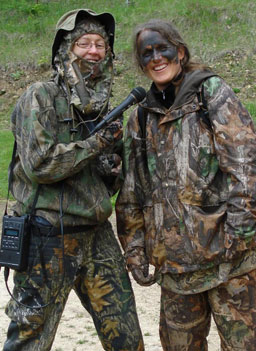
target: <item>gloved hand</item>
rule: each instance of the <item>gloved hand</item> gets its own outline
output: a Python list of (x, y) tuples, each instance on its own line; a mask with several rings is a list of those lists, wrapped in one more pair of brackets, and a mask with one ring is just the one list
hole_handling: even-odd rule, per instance
[(101, 137), (105, 139), (110, 143), (116, 142), (122, 139), (123, 135), (123, 125), (121, 121), (119, 120), (115, 120), (117, 121), (114, 121), (108, 125), (103, 129), (98, 132), (98, 133)]
[(133, 248), (128, 250), (125, 255), (127, 262), (127, 266), (129, 270), (131, 272), (134, 279), (137, 283), (143, 286), (149, 286), (155, 283), (155, 277), (151, 274), (149, 274), (149, 263), (144, 251), (144, 248), (140, 247), (135, 247)]
[(113, 154), (112, 157), (113, 167), (111, 171), (111, 174), (115, 176), (119, 176), (121, 174), (122, 166), (122, 158), (117, 154)]
[(105, 154), (98, 157), (96, 164), (96, 168), (98, 172), (101, 176), (118, 176), (121, 172), (121, 163), (122, 159), (121, 158), (118, 154), (114, 153), (115, 154)]
[(228, 261), (230, 261), (238, 258), (242, 256), (248, 248), (245, 241), (238, 238), (234, 238), (234, 236), (226, 233), (225, 235), (225, 239), (224, 243), (226, 251), (225, 252), (225, 256)]

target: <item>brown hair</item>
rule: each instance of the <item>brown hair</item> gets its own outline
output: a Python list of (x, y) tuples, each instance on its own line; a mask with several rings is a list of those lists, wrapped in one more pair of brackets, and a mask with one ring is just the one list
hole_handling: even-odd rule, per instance
[(182, 47), (184, 48), (184, 57), (181, 61), (181, 64), (185, 72), (192, 71), (198, 69), (210, 69), (206, 65), (199, 63), (191, 61), (191, 56), (187, 45), (178, 32), (174, 25), (170, 22), (164, 20), (158, 19), (152, 19), (147, 22), (138, 25), (135, 29), (133, 36), (133, 48), (134, 58), (137, 65), (142, 70), (142, 66), (140, 62), (140, 55), (138, 42), (138, 38), (141, 32), (145, 30), (150, 30), (158, 32), (166, 39), (171, 43), (177, 47), (177, 48)]

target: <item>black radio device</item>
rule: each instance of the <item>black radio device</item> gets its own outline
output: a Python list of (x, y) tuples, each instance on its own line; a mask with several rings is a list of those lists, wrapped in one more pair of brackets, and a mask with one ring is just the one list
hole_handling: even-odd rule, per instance
[(18, 270), (22, 270), (26, 268), (28, 254), (29, 234), (28, 215), (17, 217), (6, 215), (4, 215), (2, 225), (2, 234), (0, 250), (0, 266), (4, 266), (13, 269)]

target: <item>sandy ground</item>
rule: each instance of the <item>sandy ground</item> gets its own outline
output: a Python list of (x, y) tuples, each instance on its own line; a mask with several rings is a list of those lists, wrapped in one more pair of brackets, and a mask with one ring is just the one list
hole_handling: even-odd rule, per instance
[[(96, 333), (94, 327), (91, 317), (82, 307), (75, 293), (71, 292), (64, 312), (57, 333), (52, 349), (54, 351), (99, 351), (103, 350)], [(141, 287), (132, 280), (136, 301), (138, 314), (144, 339), (146, 351), (162, 351), (158, 333), (158, 326), (160, 303), (160, 288), (156, 284), (150, 287)], [(9, 298), (3, 278), (3, 272), (1, 269), (0, 276), (1, 297), (0, 302), (0, 340), (1, 350), (4, 342), (9, 321), (4, 312), (5, 305)], [(213, 322), (208, 340), (209, 346), (209, 351), (220, 351), (219, 340), (215, 324)], [(12, 277), (10, 274), (8, 284), (12, 289)], [(0, 210), (0, 214), (4, 213)], [(114, 225), (113, 217), (112, 221)]]

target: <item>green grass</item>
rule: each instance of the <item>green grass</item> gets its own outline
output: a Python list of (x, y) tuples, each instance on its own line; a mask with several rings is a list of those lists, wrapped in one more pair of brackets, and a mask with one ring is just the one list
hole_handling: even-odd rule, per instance
[(13, 147), (13, 137), (11, 131), (7, 130), (3, 130), (1, 131), (0, 132), (0, 182), (0, 199), (2, 198), (6, 198), (7, 194), (8, 184), (8, 167), (11, 160), (12, 151)]
[(217, 0), (133, 0), (131, 5), (127, 6), (125, 0), (99, 0), (95, 1), (89, 0), (85, 2), (81, 0), (8, 0), (1, 0), (0, 9), (0, 31), (1, 63), (6, 64), (10, 62), (37, 62), (49, 60), (50, 56), (50, 50), (56, 22), (59, 17), (67, 11), (76, 8), (84, 7), (91, 8), (98, 12), (109, 11), (116, 17), (116, 47), (118, 52), (130, 51), (131, 47), (130, 39), (134, 25), (153, 17), (171, 19), (183, 34), (188, 43), (193, 43), (193, 50), (200, 58), (207, 59), (218, 51), (229, 49), (254, 47), (256, 28), (255, 20), (256, 4), (254, 0), (231, 0), (227, 1)]
[(256, 103), (245, 103), (245, 106), (251, 115), (254, 121), (254, 122), (256, 126)]

